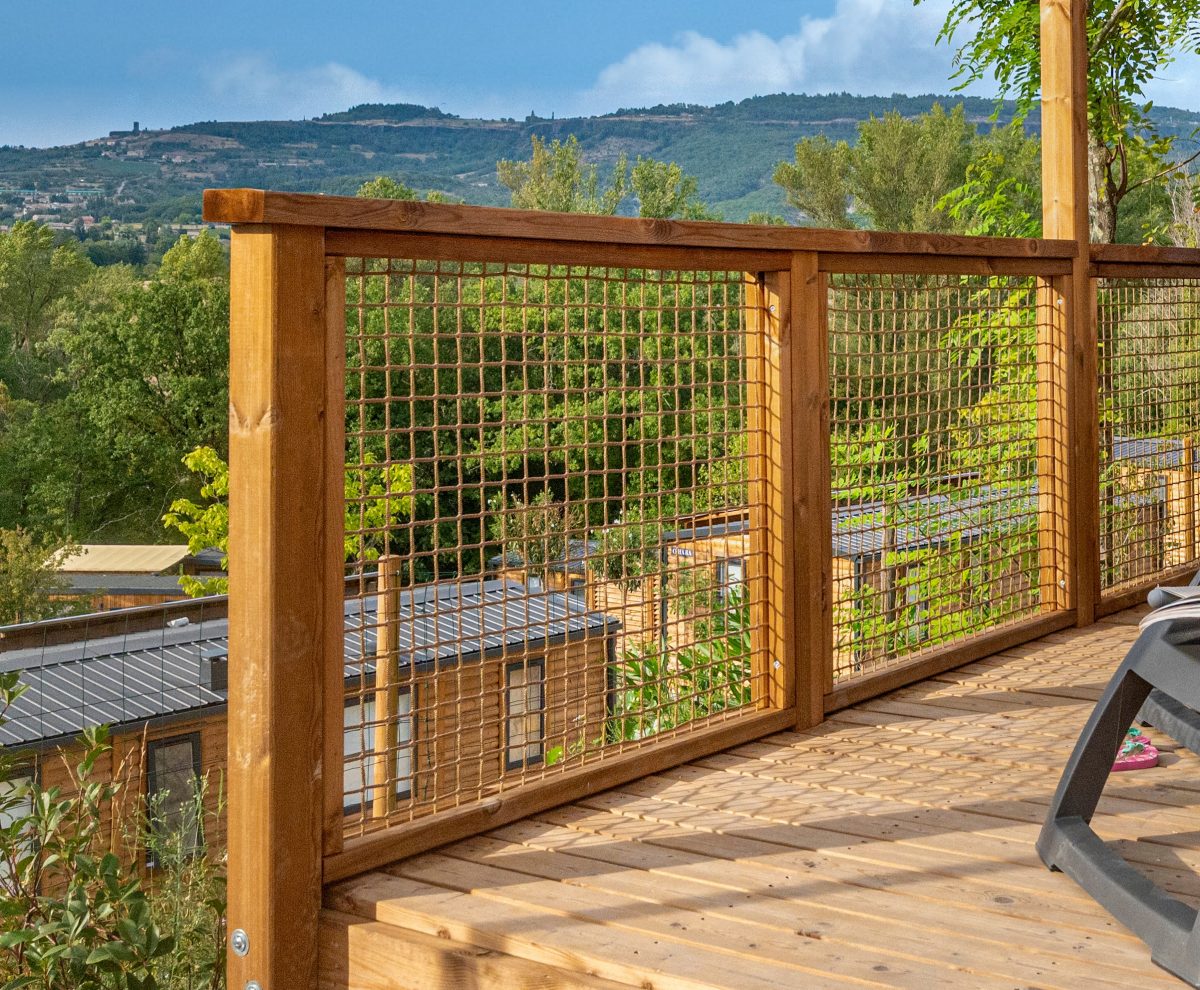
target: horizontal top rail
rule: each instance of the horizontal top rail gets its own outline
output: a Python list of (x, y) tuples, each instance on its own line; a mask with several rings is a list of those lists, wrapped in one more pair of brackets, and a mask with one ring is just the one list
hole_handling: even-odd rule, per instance
[(1200, 248), (1191, 248), (1149, 245), (1113, 244), (1091, 244), (1090, 249), (1090, 258), (1093, 263), (1150, 264), (1200, 266)]
[(851, 254), (893, 254), (1030, 259), (1070, 259), (1077, 255), (1076, 243), (1066, 240), (972, 237), (946, 234), (839, 230), (554, 213), (503, 208), (284, 193), (250, 189), (209, 189), (204, 192), (204, 219), (209, 222), (237, 224), (274, 224), (323, 227), (347, 231), (390, 231), (414, 234), (459, 235), (584, 243), (764, 251), (812, 251)]

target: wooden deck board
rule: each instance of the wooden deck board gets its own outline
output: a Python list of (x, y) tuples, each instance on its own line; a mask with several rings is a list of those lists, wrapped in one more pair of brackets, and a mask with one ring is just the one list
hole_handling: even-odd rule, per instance
[[(371, 946), (368, 987), (386, 987), (386, 946), (412, 932), (427, 984), (454, 987), (634, 987), (675, 990), (811, 987), (1077, 988), (1181, 985), (1151, 964), (1147, 950), (1067, 879), (1043, 869), (1033, 846), (1064, 761), (1107, 678), (1136, 635), (1136, 610), (1081, 630), (1061, 632), (838, 713), (813, 730), (774, 735), (534, 816), (328, 889), (325, 944)], [(1160, 768), (1112, 778), (1095, 822), (1098, 831), (1160, 885), (1200, 905), (1200, 759), (1182, 749), (1165, 751)], [(324, 986), (354, 985), (326, 974)], [(435, 965), (440, 943), (447, 958)]]

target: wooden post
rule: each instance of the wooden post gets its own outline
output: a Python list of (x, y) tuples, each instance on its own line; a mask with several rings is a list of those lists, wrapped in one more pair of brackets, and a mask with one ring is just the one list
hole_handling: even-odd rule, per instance
[(1097, 330), (1088, 269), (1090, 258), (1087, 159), (1087, 63), (1086, 0), (1040, 0), (1041, 23), (1043, 236), (1076, 241), (1077, 251), (1070, 275), (1041, 281), (1039, 286), (1038, 397), (1038, 464), (1042, 589), (1044, 605), (1062, 609), (1074, 608), (1079, 626), (1094, 622), (1100, 591), (1099, 556), (1099, 422), (1097, 394)]
[(816, 253), (794, 253), (791, 270), (747, 278), (748, 446), (750, 525), (750, 552), (747, 562), (747, 587), (750, 591), (754, 683), (764, 685), (762, 705), (777, 708), (796, 707), (796, 726), (808, 728), (823, 721), (825, 684), (832, 677), (832, 641), (828, 444), (828, 396), (825, 366), (824, 276), (818, 272)]
[(793, 475), (794, 556), (791, 567), (794, 576), (795, 644), (792, 650), (797, 662), (797, 729), (804, 729), (820, 723), (825, 715), (825, 695), (833, 690), (833, 625), (832, 524), (828, 302), (828, 276), (819, 271), (817, 252), (794, 253), (791, 274), (793, 300), (787, 383), (790, 415), (791, 456), (790, 469)]
[(396, 727), (399, 715), (398, 656), (398, 627), (400, 608), (400, 557), (385, 555), (378, 560), (376, 636), (377, 642), (375, 669), (375, 714), (372, 815), (384, 820), (396, 806), (395, 765)]
[(331, 624), (341, 631), (341, 573), (328, 573), (328, 541), (342, 536), (327, 531), (331, 491), (336, 489), (340, 514), (341, 482), (325, 469), (326, 338), (323, 228), (245, 224), (234, 228), (231, 246), (229, 811), (228, 984), (240, 988), (254, 981), (265, 990), (317, 985), (317, 925), (322, 889), (322, 798), (323, 678), (328, 663), (342, 664), (340, 655), (328, 657)]
[(1193, 437), (1184, 437), (1182, 443), (1182, 476), (1184, 484), (1184, 513), (1185, 517), (1184, 534), (1184, 550), (1188, 560), (1195, 560), (1200, 554), (1200, 548), (1197, 543), (1195, 447)]

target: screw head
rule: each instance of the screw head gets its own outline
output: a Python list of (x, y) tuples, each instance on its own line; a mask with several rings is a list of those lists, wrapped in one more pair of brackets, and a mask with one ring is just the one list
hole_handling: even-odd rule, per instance
[[(239, 928), (234, 930), (231, 934), (230, 941), (231, 947), (235, 955), (241, 957), (245, 957), (249, 951), (249, 938), (245, 931)], [(247, 990), (251, 990), (250, 986), (247, 984)]]
[(262, 990), (261, 984), (255, 980), (249, 980), (245, 985), (244, 990)]

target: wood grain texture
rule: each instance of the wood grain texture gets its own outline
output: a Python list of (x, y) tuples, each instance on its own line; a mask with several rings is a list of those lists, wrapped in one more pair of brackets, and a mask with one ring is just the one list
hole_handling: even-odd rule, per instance
[(791, 606), (794, 615), (789, 653), (795, 666), (797, 728), (817, 725), (825, 713), (825, 694), (832, 689), (833, 655), (833, 570), (831, 542), (822, 535), (832, 532), (832, 506), (830, 436), (829, 335), (827, 326), (828, 278), (819, 268), (818, 255), (796, 253), (790, 275), (793, 303), (786, 345), (786, 368), (784, 442), (788, 455), (785, 462), (792, 477), (788, 509), (793, 540), (788, 551)]
[(265, 990), (314, 985), (317, 975), (317, 920), (321, 891), (321, 836), (322, 684), (326, 663), (327, 623), (342, 624), (341, 609), (331, 616), (325, 591), (335, 578), (340, 601), (341, 573), (327, 573), (325, 492), (314, 493), (314, 479), (327, 479), (323, 439), (326, 352), (324, 252), (320, 229), (253, 227), (234, 232), (231, 253), (230, 506), (229, 930), (243, 929), (250, 937), (250, 953), (244, 958), (228, 954), (230, 985), (258, 980)]
[[(329, 888), (326, 912), (340, 939), (358, 923), (378, 926), (371, 937), (417, 938), (436, 955), (442, 938), (449, 972), (462, 965), (465, 945), (493, 954), (497, 965), (520, 961), (547, 968), (559, 979), (599, 975), (617, 986), (740, 990), (786, 986), (940, 987), (952, 990), (1145, 986), (1166, 989), (1179, 984), (1150, 962), (1149, 951), (1068, 880), (1043, 868), (1033, 847), (1058, 777), (1047, 766), (1060, 766), (1109, 674), (1136, 636), (1136, 614), (1058, 632), (956, 671), (840, 712), (810, 731), (780, 733), (649, 775)], [(1200, 850), (1193, 824), (1200, 807), (1199, 758), (1167, 749), (1161, 768), (1114, 777), (1097, 814), (1097, 826), (1147, 875), (1190, 903), (1200, 902)]]
[[(1065, 471), (1053, 496), (1039, 488), (1040, 531), (1043, 535), (1042, 604), (1075, 609), (1080, 626), (1093, 622), (1100, 591), (1099, 556), (1099, 428), (1096, 392), (1098, 349), (1093, 286), (1087, 275), (1092, 258), (1088, 209), (1087, 0), (1040, 0), (1041, 22), (1043, 229), (1045, 236), (1073, 241), (1078, 245), (1071, 272), (1047, 283), (1040, 296), (1050, 320), (1040, 319), (1038, 417), (1039, 484), (1046, 480), (1051, 458), (1061, 458)], [(1050, 518), (1054, 503), (1068, 512), (1055, 527)], [(1054, 554), (1047, 553), (1045, 537), (1052, 534), (1058, 545)], [(1062, 574), (1056, 579), (1052, 572), (1057, 566)]]
[(321, 990), (476, 990), (482, 987), (495, 987), (507, 990), (619, 990), (621, 985), (582, 973), (574, 973), (466, 943), (455, 941), (444, 935), (431, 935), (365, 920), (354, 915), (325, 910), (320, 921)]
[(204, 217), (208, 222), (239, 224), (270, 223), (359, 230), (541, 239), (559, 241), (770, 251), (811, 250), (863, 253), (949, 255), (1006, 258), (1072, 258), (1077, 248), (1073, 242), (1008, 238), (979, 238), (956, 235), (833, 230), (690, 221), (596, 216), (450, 204), (438, 204), (272, 192), (249, 189), (209, 189), (204, 192)]
[(326, 884), (351, 877), (406, 856), (413, 855), (563, 803), (609, 788), (662, 768), (794, 725), (794, 711), (790, 709), (748, 714), (707, 727), (693, 727), (672, 737), (656, 739), (653, 746), (612, 756), (601, 763), (570, 770), (483, 801), (358, 838), (348, 839), (342, 853), (325, 858), (324, 875)]
[(793, 474), (787, 459), (791, 452), (790, 437), (785, 438), (790, 410), (786, 377), (792, 310), (791, 279), (776, 273), (747, 276), (745, 307), (746, 329), (745, 344), (747, 387), (746, 451), (749, 553), (746, 560), (746, 587), (749, 603), (752, 700), (761, 708), (792, 708), (795, 696), (795, 670), (791, 647), (795, 642), (795, 618), (792, 595), (792, 565), (795, 533), (790, 511)]

